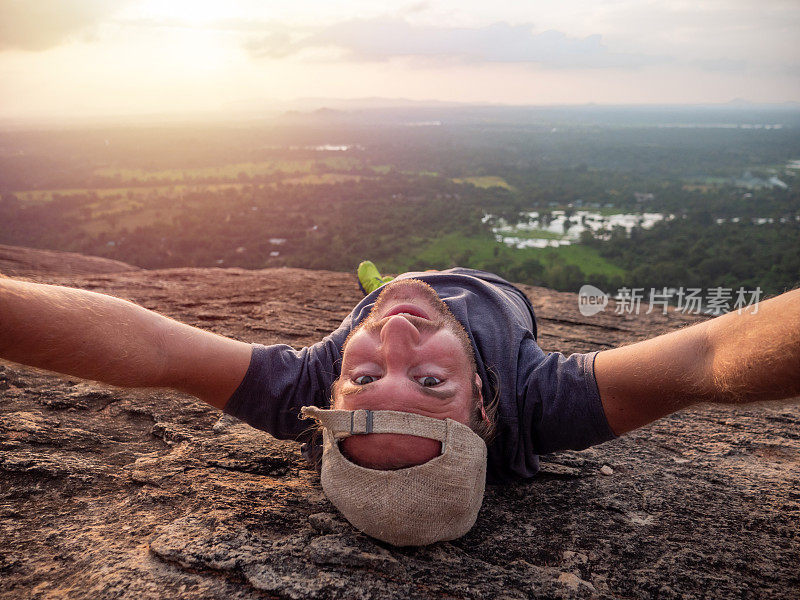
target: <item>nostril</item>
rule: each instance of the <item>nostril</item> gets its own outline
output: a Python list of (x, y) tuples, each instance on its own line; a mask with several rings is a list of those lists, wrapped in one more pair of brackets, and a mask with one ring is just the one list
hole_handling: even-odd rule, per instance
[(416, 342), (420, 339), (420, 331), (407, 319), (401, 315), (390, 317), (381, 329), (380, 338), (383, 343), (402, 340), (408, 340)]

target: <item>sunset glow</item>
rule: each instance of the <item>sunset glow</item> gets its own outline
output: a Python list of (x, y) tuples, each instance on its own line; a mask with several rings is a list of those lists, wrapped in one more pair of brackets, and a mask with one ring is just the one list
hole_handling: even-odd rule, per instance
[(579, 0), (521, 3), (508, 0), (493, 3), (436, 1), (410, 2), (392, 6), (360, 1), (333, 3), (310, 0), (278, 4), (241, 0), (237, 2), (71, 0), (62, 2), (1, 0), (0, 5), (0, 118), (65, 117), (212, 111), (285, 109), (295, 97), (341, 98), (376, 97), (521, 104), (642, 103), (719, 103), (741, 98), (754, 102), (800, 101), (800, 8), (794, 2), (705, 2), (699, 6), (674, 0), (598, 2)]

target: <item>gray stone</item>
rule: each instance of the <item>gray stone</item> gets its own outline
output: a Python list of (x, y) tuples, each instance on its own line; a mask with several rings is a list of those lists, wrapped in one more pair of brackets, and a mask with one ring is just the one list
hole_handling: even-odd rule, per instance
[(326, 513), (314, 513), (309, 516), (309, 522), (314, 529), (324, 534), (337, 533), (353, 530), (353, 528), (340, 514)]
[(314, 538), (309, 545), (309, 556), (316, 565), (341, 565), (378, 571), (393, 575), (398, 575), (404, 571), (397, 559), (393, 557), (389, 551), (376, 545), (368, 538), (364, 536), (354, 538), (350, 535), (333, 534)]

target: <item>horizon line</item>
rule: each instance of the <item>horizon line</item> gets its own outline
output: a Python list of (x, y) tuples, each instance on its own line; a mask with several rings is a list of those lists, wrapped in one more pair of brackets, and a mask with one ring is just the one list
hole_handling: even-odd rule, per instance
[[(740, 109), (789, 109), (800, 110), (800, 101), (790, 100), (771, 102), (755, 102), (740, 98), (717, 102), (619, 102), (531, 103), (479, 102), (466, 102), (432, 99), (417, 100), (408, 98), (372, 96), (356, 97), (316, 97), (305, 96), (287, 100), (268, 99), (260, 100), (236, 100), (216, 109), (198, 109), (178, 111), (146, 112), (124, 112), (120, 111), (61, 115), (54, 113), (0, 116), (0, 126), (38, 125), (106, 123), (115, 120), (133, 122), (152, 121), (193, 122), (200, 118), (214, 118), (216, 122), (249, 121), (279, 117), (292, 114), (310, 115), (324, 110), (342, 113), (377, 110), (452, 109), (468, 108), (533, 109), (626, 108), (717, 108)], [(242, 109), (232, 110), (234, 105), (243, 105)], [(292, 108), (292, 104), (297, 104), (298, 108)], [(339, 106), (325, 106), (331, 104)]]

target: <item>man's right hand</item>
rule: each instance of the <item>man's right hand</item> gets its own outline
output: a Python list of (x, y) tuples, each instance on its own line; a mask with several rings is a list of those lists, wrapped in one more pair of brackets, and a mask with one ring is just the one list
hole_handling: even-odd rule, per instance
[(230, 339), (183, 324), (124, 300), (102, 294), (76, 289), (0, 278), (0, 358), (43, 369), (125, 387), (167, 387), (190, 393), (221, 409), (243, 379), (250, 362), (251, 348), (249, 344)]

